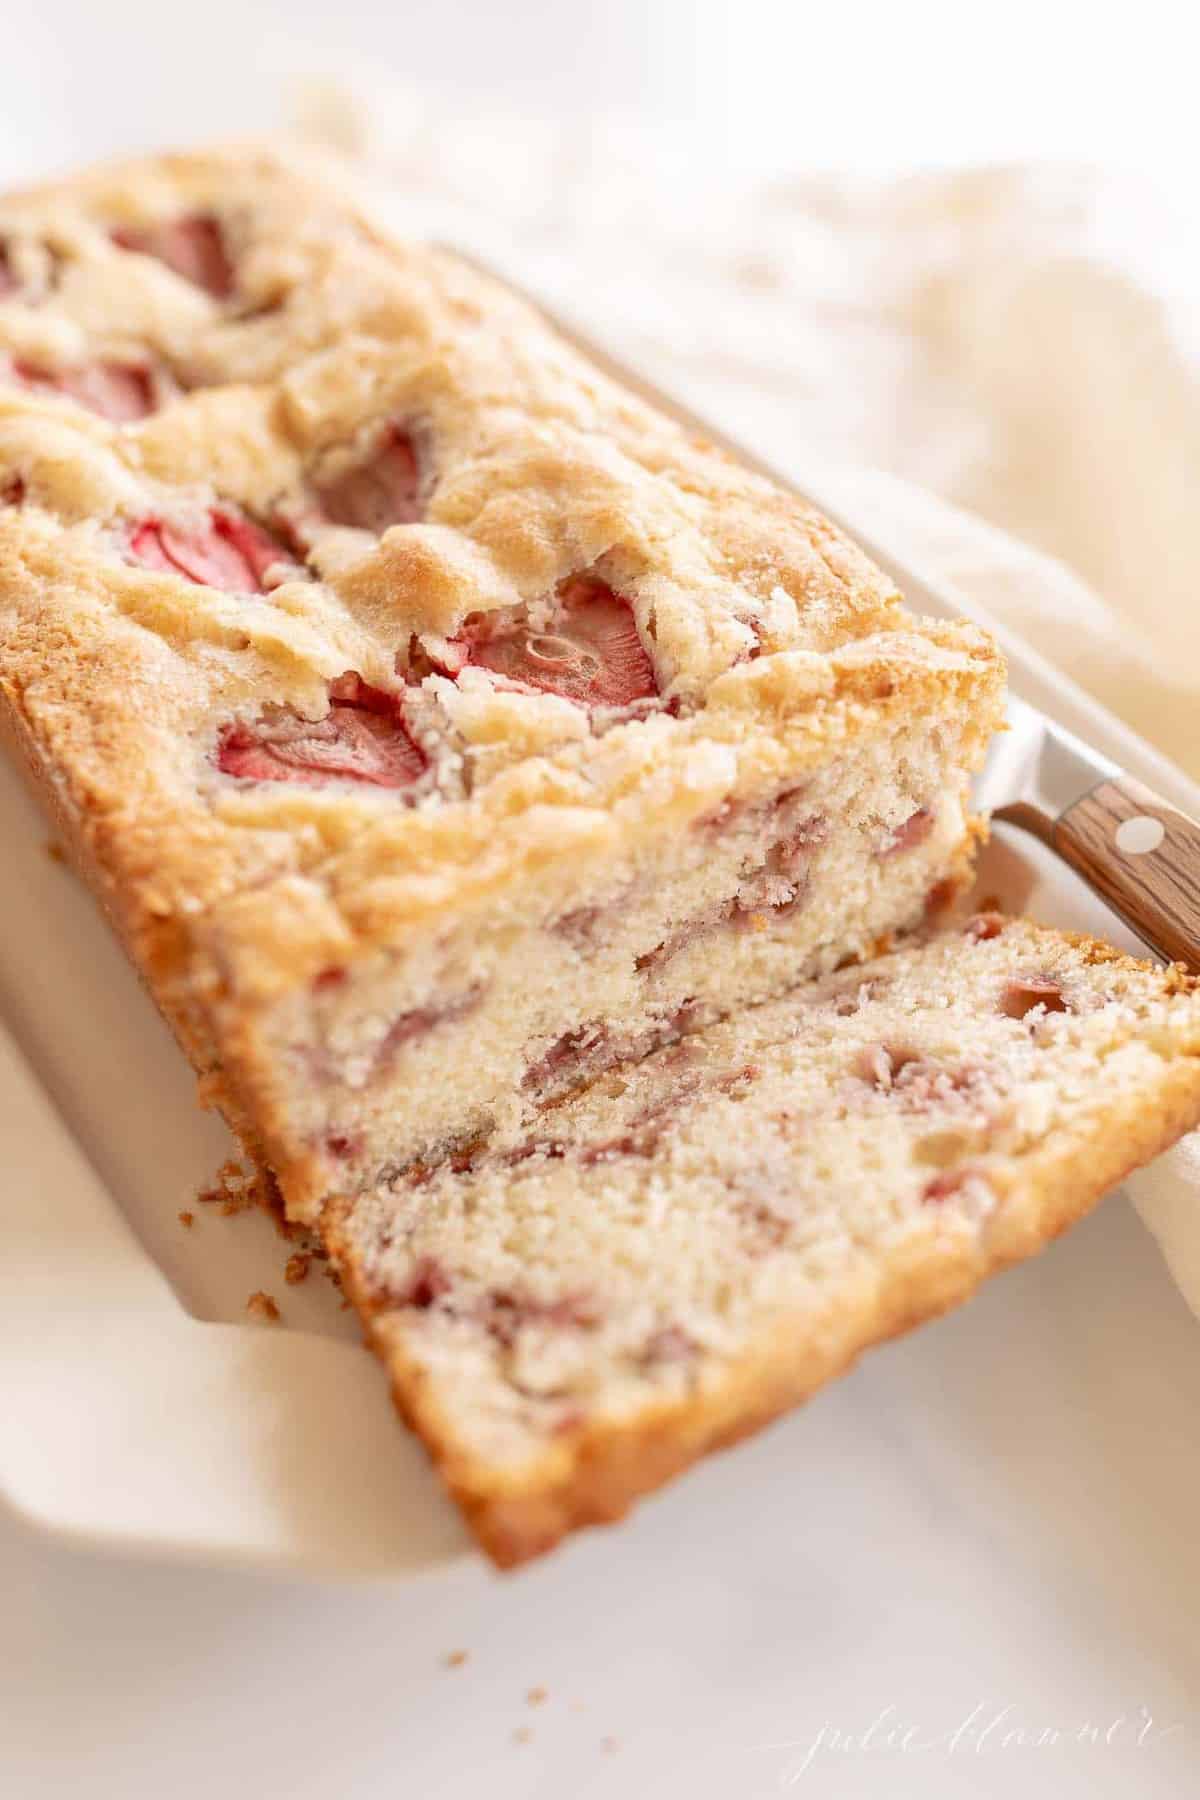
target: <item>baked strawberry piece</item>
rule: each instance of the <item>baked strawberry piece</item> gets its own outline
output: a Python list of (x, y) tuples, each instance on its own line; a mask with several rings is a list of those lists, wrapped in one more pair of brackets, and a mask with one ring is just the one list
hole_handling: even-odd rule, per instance
[(219, 742), (216, 761), (221, 771), (240, 781), (283, 782), (320, 787), (331, 782), (359, 783), (391, 789), (408, 787), (423, 774), (428, 760), (407, 729), (401, 698), (371, 687), (351, 672), (331, 686), (329, 711), (323, 719), (311, 721), (280, 711), (249, 724), (240, 723), (228, 728)]
[(13, 358), (0, 368), (6, 379), (30, 391), (66, 397), (115, 424), (133, 423), (153, 413), (159, 404), (160, 379), (149, 364), (101, 358), (63, 368), (49, 368), (23, 358)]
[(357, 529), (381, 534), (393, 525), (411, 523), (421, 517), (419, 464), (412, 438), (398, 425), (389, 425), (365, 457), (316, 489), (314, 522)]
[(185, 522), (156, 518), (143, 519), (130, 530), (126, 546), (129, 560), (147, 569), (175, 574), (195, 583), (230, 592), (264, 593), (269, 570), (293, 561), (285, 545), (263, 527), (230, 507), (216, 506), (200, 518)]
[[(570, 1528), (610, 1518), (700, 1454), (752, 1428), (842, 1371), (864, 1347), (966, 1298), (987, 1273), (1035, 1250), (1200, 1116), (1200, 986), (1182, 975), (1014, 920), (986, 933), (957, 927), (799, 989), (600, 1079), (520, 1135), (494, 1137), (441, 1166), (402, 1170), (338, 1204), (328, 1229), (338, 1268), (365, 1315), (405, 1416), (422, 1435), (485, 1548), (503, 1565), (540, 1553)], [(1036, 1005), (1015, 1017), (1018, 990)]]
[(468, 664), (485, 668), (518, 687), (554, 694), (588, 707), (623, 707), (657, 696), (655, 673), (629, 603), (599, 579), (577, 575), (560, 584), (553, 607), (539, 609), (543, 616), (534, 623), (527, 611), (484, 615), (461, 640)]
[(235, 277), (220, 221), (212, 215), (198, 213), (180, 216), (148, 225), (115, 228), (110, 235), (116, 247), (155, 259), (184, 279), (219, 300), (229, 299), (234, 289)]

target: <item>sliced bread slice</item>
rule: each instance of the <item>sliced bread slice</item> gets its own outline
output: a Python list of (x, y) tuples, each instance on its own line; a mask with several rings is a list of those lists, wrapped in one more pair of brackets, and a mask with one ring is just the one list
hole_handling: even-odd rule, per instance
[(503, 1566), (544, 1551), (573, 1527), (609, 1519), (708, 1450), (741, 1437), (845, 1369), (858, 1352), (967, 1298), (984, 1276), (1041, 1248), (1123, 1177), (1200, 1120), (1200, 987), (1180, 971), (1133, 961), (1101, 944), (986, 913), (692, 1035), (544, 1109), (532, 1134), (492, 1139), (438, 1167), (410, 1166), (326, 1211), (326, 1239), (390, 1375), (399, 1409), (422, 1436), (485, 1549)]

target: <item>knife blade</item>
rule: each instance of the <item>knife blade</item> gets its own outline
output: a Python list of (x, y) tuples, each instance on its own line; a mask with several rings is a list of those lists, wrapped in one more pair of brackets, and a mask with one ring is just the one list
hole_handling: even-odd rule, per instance
[(1005, 725), (991, 741), (985, 763), (973, 782), (972, 797), (977, 810), (1022, 826), (1050, 843), (1056, 822), (1102, 782), (1120, 779), (1122, 772), (1117, 765), (1011, 692), (1007, 695)]

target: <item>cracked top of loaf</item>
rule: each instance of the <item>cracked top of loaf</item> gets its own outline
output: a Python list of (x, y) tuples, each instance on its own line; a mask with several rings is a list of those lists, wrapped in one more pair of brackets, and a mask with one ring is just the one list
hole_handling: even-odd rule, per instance
[(830, 753), (866, 708), (971, 713), (980, 744), (993, 720), (1000, 680), (997, 652), (974, 627), (914, 622), (891, 583), (823, 517), (627, 393), (568, 346), (525, 302), (448, 254), (390, 241), (305, 157), (254, 148), (137, 161), (0, 201), (0, 675), (16, 721), (133, 929), (221, 905), (223, 939), (242, 981), (263, 991), (458, 901), (469, 903), (574, 854), (603, 853)]

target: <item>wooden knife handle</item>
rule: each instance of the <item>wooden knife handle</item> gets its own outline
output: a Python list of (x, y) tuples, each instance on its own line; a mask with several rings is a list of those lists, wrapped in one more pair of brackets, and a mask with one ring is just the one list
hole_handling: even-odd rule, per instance
[(1131, 777), (1123, 775), (1099, 784), (1060, 816), (1053, 829), (1053, 847), (1097, 891), (1144, 941), (1167, 958), (1184, 963), (1193, 973), (1200, 973), (1200, 825)]

